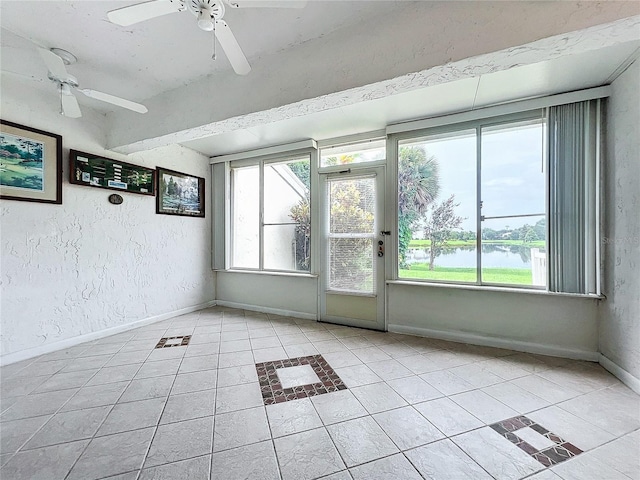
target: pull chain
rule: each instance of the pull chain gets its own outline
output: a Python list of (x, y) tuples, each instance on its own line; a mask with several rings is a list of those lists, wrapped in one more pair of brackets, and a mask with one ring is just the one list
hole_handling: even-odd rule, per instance
[(216, 40), (215, 31), (216, 25), (216, 21), (214, 18), (213, 24), (214, 28), (213, 29), (213, 51), (212, 60), (216, 60), (217, 59), (216, 50)]

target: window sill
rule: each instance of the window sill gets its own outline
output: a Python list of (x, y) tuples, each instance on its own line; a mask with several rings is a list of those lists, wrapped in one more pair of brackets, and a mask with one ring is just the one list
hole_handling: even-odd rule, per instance
[(574, 298), (580, 298), (598, 300), (604, 300), (607, 298), (603, 295), (549, 292), (545, 290), (530, 289), (524, 288), (514, 288), (498, 286), (491, 286), (469, 285), (431, 282), (425, 282), (405, 280), (387, 280), (386, 285), (399, 285), (429, 287), (444, 288), (464, 290), (487, 291), (526, 294), (538, 295), (555, 296)]
[(318, 274), (295, 272), (254, 270), (244, 269), (218, 269), (213, 272), (230, 273), (235, 273), (257, 275), (277, 276), (284, 277), (291, 277), (314, 278), (318, 278)]

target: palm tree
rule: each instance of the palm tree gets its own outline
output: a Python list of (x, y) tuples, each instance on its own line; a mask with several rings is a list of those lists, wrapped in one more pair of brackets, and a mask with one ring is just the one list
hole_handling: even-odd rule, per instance
[(425, 149), (421, 147), (400, 147), (398, 158), (398, 171), (399, 239), (399, 259), (401, 268), (407, 267), (405, 258), (409, 243), (411, 241), (416, 222), (420, 220), (426, 213), (430, 205), (437, 197), (440, 191), (439, 166), (437, 158), (432, 155), (427, 156)]

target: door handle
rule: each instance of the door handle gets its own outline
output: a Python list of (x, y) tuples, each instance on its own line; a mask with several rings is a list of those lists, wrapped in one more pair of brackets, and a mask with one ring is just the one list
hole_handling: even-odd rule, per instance
[(387, 236), (391, 235), (391, 231), (381, 231), (380, 234), (384, 236), (386, 235)]

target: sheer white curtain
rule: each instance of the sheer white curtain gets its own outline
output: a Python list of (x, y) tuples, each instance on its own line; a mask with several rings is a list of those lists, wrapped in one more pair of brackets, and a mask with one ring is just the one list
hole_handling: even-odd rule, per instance
[(598, 168), (599, 157), (600, 99), (550, 107), (549, 112), (549, 229), (549, 290), (555, 292), (590, 294), (598, 293), (597, 254), (598, 231), (599, 227), (597, 196)]

